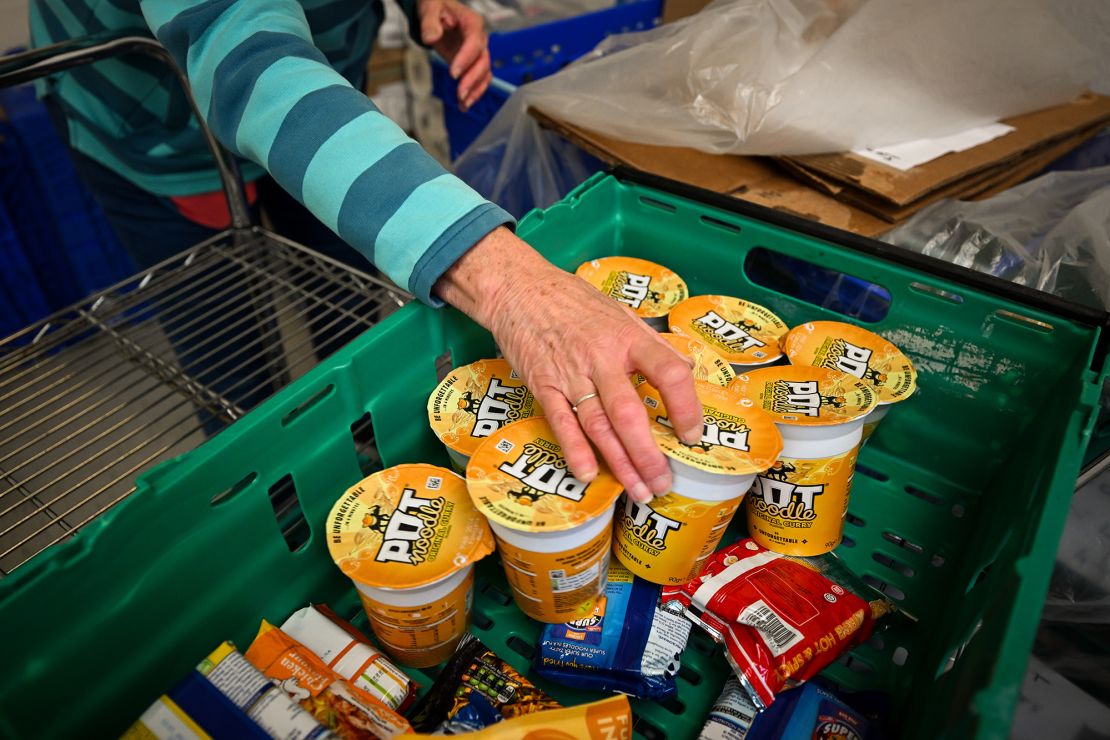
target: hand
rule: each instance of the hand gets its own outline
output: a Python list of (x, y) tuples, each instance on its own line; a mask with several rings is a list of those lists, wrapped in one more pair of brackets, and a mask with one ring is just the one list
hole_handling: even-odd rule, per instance
[[(670, 490), (671, 476), (668, 462), (652, 438), (646, 411), (628, 376), (638, 369), (662, 393), (671, 421), (682, 440), (693, 445), (702, 439), (702, 412), (694, 388), (691, 365), (632, 312), (573, 275), (555, 267), (504, 227), (491, 232), (449, 269), (436, 285), (437, 293), (491, 331), (508, 360), (521, 375), (542, 406), (575, 477), (586, 482), (597, 476), (598, 464), (590, 440), (633, 500), (644, 501)], [(597, 395), (581, 401), (576, 412), (572, 405), (589, 394)]]
[(421, 26), (421, 40), (441, 55), (449, 63), (451, 77), (458, 81), (458, 97), (460, 111), (466, 112), (484, 93), (492, 80), (491, 64), (483, 18), (476, 12), (456, 0), (420, 0), (418, 10)]

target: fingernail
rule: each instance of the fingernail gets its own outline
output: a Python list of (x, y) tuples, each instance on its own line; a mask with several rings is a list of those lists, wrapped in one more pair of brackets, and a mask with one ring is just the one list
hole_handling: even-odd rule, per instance
[(701, 426), (697, 426), (686, 429), (680, 433), (680, 437), (683, 442), (688, 445), (698, 444), (701, 440), (703, 430)]
[(588, 470), (582, 472), (584, 473), (574, 476), (581, 482), (588, 483), (593, 481), (597, 476), (599, 472), (595, 469), (590, 469)]
[(654, 497), (651, 492), (643, 482), (638, 482), (627, 491), (629, 495), (634, 501), (641, 502), (645, 502), (650, 500)]
[(457, 96), (459, 100), (464, 102), (468, 99), (469, 93), (469, 89), (459, 89)]
[(458, 67), (452, 67), (450, 70), (450, 74), (453, 79), (458, 79), (460, 75), (461, 71)]
[(672, 483), (672, 478), (669, 473), (658, 476), (652, 481), (651, 488), (655, 495), (662, 495), (668, 493)]

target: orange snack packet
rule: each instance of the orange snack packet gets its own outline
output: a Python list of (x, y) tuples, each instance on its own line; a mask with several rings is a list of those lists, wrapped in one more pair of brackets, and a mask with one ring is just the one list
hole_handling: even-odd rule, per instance
[[(626, 696), (620, 695), (587, 704), (547, 710), (513, 717), (476, 731), (465, 733), (465, 737), (474, 740), (564, 740), (570, 739), (597, 740), (632, 740), (632, 718), (630, 706)], [(414, 740), (443, 736), (420, 733), (412, 733), (400, 736), (397, 740)]]
[(384, 739), (413, 731), (408, 721), (369, 694), (344, 680), (311, 651), (264, 619), (258, 633), (245, 655), (248, 661), (289, 694), (319, 722), (345, 740)]

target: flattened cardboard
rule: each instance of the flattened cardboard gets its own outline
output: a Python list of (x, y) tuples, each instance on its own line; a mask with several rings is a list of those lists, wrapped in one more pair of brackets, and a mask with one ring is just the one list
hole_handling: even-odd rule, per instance
[(889, 223), (848, 204), (842, 203), (830, 196), (793, 178), (777, 166), (771, 158), (721, 155), (714, 155), (687, 148), (653, 146), (622, 141), (565, 123), (534, 107), (528, 112), (542, 124), (609, 165), (623, 164), (644, 171), (751, 202), (865, 236), (876, 236), (892, 228)]
[(950, 153), (906, 171), (901, 171), (850, 153), (840, 153), (786, 157), (793, 169), (800, 168), (816, 174), (821, 180), (847, 185), (894, 206), (905, 207), (942, 188), (1001, 164), (1011, 165), (1034, 150), (1063, 142), (1077, 135), (1110, 122), (1110, 98), (1092, 93), (1087, 93), (1069, 103), (1009, 118), (1002, 121), (1017, 129), (1011, 133), (962, 152)]

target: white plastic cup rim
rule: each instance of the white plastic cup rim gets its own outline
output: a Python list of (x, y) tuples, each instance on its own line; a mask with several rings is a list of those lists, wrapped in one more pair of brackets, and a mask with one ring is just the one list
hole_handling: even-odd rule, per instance
[(368, 586), (352, 579), (353, 583), (359, 591), (371, 599), (395, 607), (413, 607), (428, 606), (445, 597), (461, 585), (473, 569), (473, 562), (440, 579), (424, 585), (410, 588), (385, 588)]
[(465, 471), (470, 458), (466, 455), (453, 449), (444, 442), (444, 446), (452, 463), (453, 463), (457, 470)]
[(849, 452), (861, 442), (864, 423), (873, 419), (871, 413), (839, 424), (827, 425), (810, 425), (775, 422), (783, 439), (782, 456), (801, 459), (819, 459), (835, 457)]
[(726, 475), (703, 470), (668, 457), (668, 462), (673, 477), (670, 492), (692, 499), (719, 502), (731, 500), (743, 495), (748, 491), (756, 476), (756, 472), (740, 475)]
[(607, 511), (577, 526), (559, 531), (528, 532), (509, 528), (486, 518), (496, 538), (515, 548), (529, 552), (546, 553), (569, 552), (589, 542), (612, 523), (615, 507), (615, 503)]

